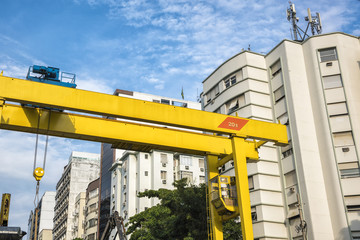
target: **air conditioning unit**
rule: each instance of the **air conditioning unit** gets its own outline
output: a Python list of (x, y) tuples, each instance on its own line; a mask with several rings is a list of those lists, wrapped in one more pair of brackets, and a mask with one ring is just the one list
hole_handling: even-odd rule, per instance
[(162, 167), (166, 167), (166, 163), (162, 163)]
[(289, 189), (291, 193), (295, 193), (295, 187), (290, 187), (290, 189)]
[(189, 166), (185, 166), (185, 169), (188, 170), (189, 170)]
[(165, 184), (166, 184), (166, 180), (162, 180), (162, 183)]
[(200, 171), (203, 172), (204, 172), (204, 168), (200, 168)]

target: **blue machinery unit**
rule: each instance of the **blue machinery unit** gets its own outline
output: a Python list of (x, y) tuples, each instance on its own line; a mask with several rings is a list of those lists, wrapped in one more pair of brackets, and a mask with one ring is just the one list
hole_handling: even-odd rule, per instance
[(26, 79), (29, 80), (33, 81), (46, 83), (61, 86), (73, 88), (76, 88), (75, 79), (75, 74), (71, 73), (61, 72), (61, 76), (59, 68), (34, 65), (35, 66), (30, 66), (28, 72)]

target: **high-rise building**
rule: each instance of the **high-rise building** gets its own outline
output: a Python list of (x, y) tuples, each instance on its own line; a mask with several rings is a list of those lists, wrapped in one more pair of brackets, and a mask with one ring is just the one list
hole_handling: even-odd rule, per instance
[[(79, 193), (86, 191), (89, 183), (99, 177), (100, 169), (100, 154), (77, 152), (73, 151), (71, 155), (68, 163), (65, 167), (62, 175), (56, 186), (55, 206), (54, 210), (55, 210), (53, 234), (53, 240), (64, 240), (62, 239), (70, 240), (74, 238), (74, 234), (80, 226), (76, 221), (77, 214), (81, 212), (79, 207), (78, 213), (75, 212), (76, 204), (76, 199)], [(79, 206), (80, 206), (80, 200), (85, 201), (84, 194), (83, 197), (79, 196)]]
[[(138, 212), (143, 210), (147, 207), (153, 206), (155, 200), (140, 200), (136, 198), (137, 193), (146, 189), (172, 188), (172, 183), (174, 179), (187, 178), (192, 182), (197, 183), (204, 180), (204, 167), (195, 170), (192, 165), (186, 166), (190, 169), (185, 169), (185, 166), (175, 165), (174, 159), (178, 159), (182, 163), (193, 157), (197, 159), (202, 157), (196, 156), (184, 155), (161, 151), (140, 152), (128, 151), (112, 148), (111, 144), (102, 144), (102, 152), (100, 186), (100, 202), (99, 229), (99, 237), (102, 234), (109, 216), (112, 211), (117, 210), (123, 218), (127, 218)], [(196, 109), (201, 110), (200, 103), (163, 97), (144, 93), (121, 90), (117, 89), (114, 95), (176, 106)], [(197, 164), (194, 160), (194, 165), (198, 166), (204, 162)], [(133, 174), (129, 174), (130, 168)], [(113, 171), (108, 171), (111, 167)], [(125, 174), (121, 171), (125, 169)]]
[(96, 240), (97, 234), (98, 211), (99, 193), (99, 184), (100, 180), (99, 178), (89, 183), (87, 190), (86, 188), (86, 205), (84, 210), (85, 214), (85, 219), (84, 223), (85, 235), (84, 240)]
[[(253, 215), (254, 237), (258, 239), (306, 239), (343, 239), (360, 239), (360, 174), (359, 170), (360, 138), (360, 64), (360, 38), (342, 33), (331, 33), (309, 37), (303, 42), (283, 40), (266, 55), (244, 51), (227, 60), (203, 81), (202, 101), (204, 110), (214, 112), (248, 118), (281, 123), (287, 126), (289, 145), (278, 149), (268, 144), (259, 149), (260, 161), (256, 163), (248, 163), (249, 187)], [(231, 163), (222, 168), (222, 174), (231, 174)]]
[(84, 221), (85, 223), (85, 213), (84, 211), (86, 203), (86, 192), (81, 192), (76, 196), (75, 203), (75, 207), (73, 213), (72, 212), (73, 217), (72, 221), (73, 221), (72, 235), (72, 239), (78, 238), (82, 238), (82, 240), (85, 236)]
[[(54, 215), (55, 197), (56, 192), (47, 191), (43, 195), (40, 200), (37, 207), (34, 211), (31, 211), (28, 224), (28, 234), (27, 239), (32, 240), (36, 240), (40, 239), (45, 240), (52, 240), (53, 219)], [(34, 214), (37, 213), (37, 216)]]

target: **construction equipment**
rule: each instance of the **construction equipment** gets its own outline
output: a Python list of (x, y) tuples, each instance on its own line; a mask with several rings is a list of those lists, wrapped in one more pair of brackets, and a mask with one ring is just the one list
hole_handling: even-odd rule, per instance
[(127, 240), (126, 236), (126, 232), (122, 216), (121, 218), (116, 210), (109, 218), (104, 230), (104, 231), (100, 239), (101, 240), (108, 240), (112, 231), (112, 230), (116, 228), (117, 230), (113, 238), (114, 239), (116, 239), (117, 234), (119, 235), (119, 239), (122, 240)]
[(239, 209), (237, 201), (237, 197), (235, 177), (219, 175), (210, 180), (211, 186), (211, 193), (210, 198), (211, 202), (214, 206), (219, 215), (223, 217), (224, 221), (235, 217), (239, 215)]
[[(72, 73), (61, 72), (61, 74), (60, 75), (60, 70), (59, 68), (34, 65), (35, 66), (30, 66), (28, 72), (26, 79), (29, 80), (33, 81), (46, 83), (65, 87), (76, 88), (75, 79), (76, 75)], [(67, 80), (68, 81), (63, 81), (63, 80)]]
[[(286, 126), (280, 124), (248, 119), (151, 102), (70, 88), (1, 76), (0, 77), (0, 129), (5, 129), (100, 142), (109, 143), (115, 148), (119, 148), (138, 151), (147, 151), (155, 149), (202, 155), (207, 157), (208, 180), (219, 177), (218, 168), (233, 159), (236, 184), (231, 186), (236, 188), (238, 212), (234, 202), (232, 217), (240, 214), (242, 231), (244, 240), (253, 239), (253, 232), (247, 169), (246, 162), (251, 161), (257, 161), (259, 157), (257, 149), (267, 142), (272, 142), (281, 147), (288, 143)], [(210, 208), (212, 222), (211, 226), (214, 240), (223, 240), (222, 225), (224, 217), (229, 214), (220, 215), (212, 202)], [(44, 109), (29, 108), (5, 103), (5, 101), (9, 101), (51, 108), (58, 108), (87, 114), (79, 114), (60, 112), (55, 112)], [(203, 133), (149, 125), (148, 123), (157, 123), (163, 125), (202, 131), (208, 133)], [(114, 118), (136, 120), (145, 123), (143, 124), (114, 120)], [(88, 116), (88, 114), (100, 115), (105, 117)], [(224, 207), (231, 212), (231, 207)], [(28, 91), (18, 91), (18, 89), (25, 89)], [(211, 196), (211, 190), (209, 186), (209, 196)], [(223, 135), (219, 137), (216, 132)]]
[(1, 208), (0, 215), (0, 226), (8, 226), (9, 212), (10, 208), (10, 204), (11, 194), (7, 193), (4, 193), (2, 196)]
[(5, 192), (2, 196), (1, 208), (0, 213), (0, 240), (21, 240), (24, 235), (26, 235), (26, 232), (22, 231), (20, 227), (8, 227), (10, 204), (11, 194)]

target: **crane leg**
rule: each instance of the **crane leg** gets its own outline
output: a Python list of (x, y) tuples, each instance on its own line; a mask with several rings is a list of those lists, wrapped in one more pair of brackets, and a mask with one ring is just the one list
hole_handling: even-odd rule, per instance
[(218, 160), (218, 156), (214, 155), (207, 155), (208, 185), (209, 204), (211, 215), (213, 239), (216, 240), (223, 240), (223, 227), (222, 223), (221, 218), (218, 214), (215, 208), (211, 202), (210, 196), (211, 192), (211, 186), (210, 179), (217, 176), (219, 174), (218, 171), (217, 164)]

